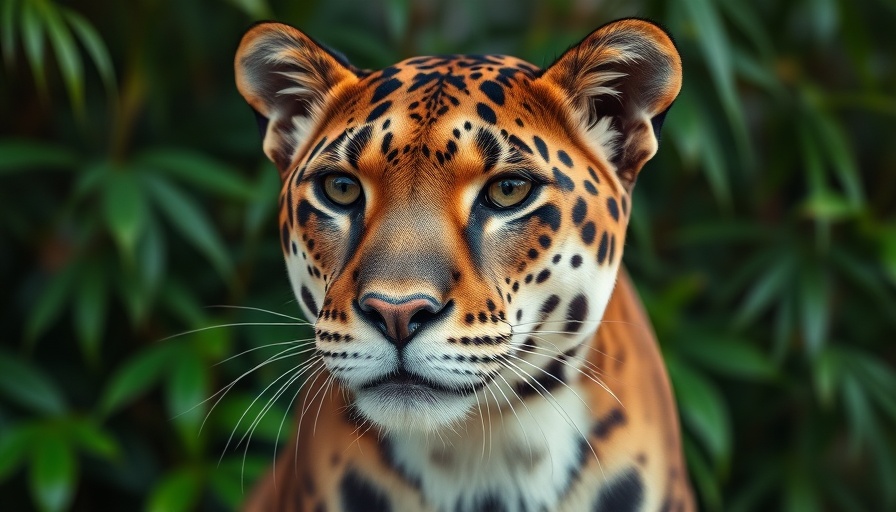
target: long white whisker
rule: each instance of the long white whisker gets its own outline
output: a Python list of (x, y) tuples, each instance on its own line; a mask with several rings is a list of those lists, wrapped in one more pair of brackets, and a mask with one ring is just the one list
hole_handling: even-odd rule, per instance
[(223, 308), (232, 309), (247, 310), (267, 313), (273, 315), (296, 321), (308, 326), (313, 326), (313, 324), (308, 322), (301, 318), (288, 315), (270, 310), (257, 307), (219, 304), (217, 305), (210, 305), (205, 307), (210, 308)]

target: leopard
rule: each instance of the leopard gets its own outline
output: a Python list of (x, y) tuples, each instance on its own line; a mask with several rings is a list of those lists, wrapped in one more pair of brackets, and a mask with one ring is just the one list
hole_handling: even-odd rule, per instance
[(644, 166), (658, 151), (661, 126), (682, 85), (682, 60), (670, 35), (658, 23), (628, 17), (599, 27), (542, 69), (513, 56), (461, 54), (412, 57), (379, 70), (361, 69), (295, 27), (277, 22), (256, 23), (243, 36), (234, 59), (237, 89), (257, 116), (263, 151), (280, 173), (279, 234), (290, 286), (314, 333), (312, 354), (293, 358), (302, 365), (304, 384), (295, 406), (295, 433), (244, 502), (245, 511), (380, 512), (692, 511), (696, 506), (684, 460), (677, 408), (655, 333), (622, 259), (635, 182)]

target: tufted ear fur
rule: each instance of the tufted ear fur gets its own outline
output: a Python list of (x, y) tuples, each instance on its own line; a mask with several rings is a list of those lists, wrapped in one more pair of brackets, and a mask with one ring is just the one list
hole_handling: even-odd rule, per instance
[(252, 27), (243, 37), (235, 57), (235, 71), (238, 90), (260, 117), (259, 122), (264, 137), (263, 144), (264, 153), (277, 165), (282, 177), (288, 172), (290, 165), (311, 134), (322, 113), (327, 102), (339, 88), (357, 81), (355, 69), (295, 28), (279, 23), (261, 23)]
[(680, 57), (670, 37), (658, 25), (639, 19), (623, 19), (601, 27), (566, 52), (544, 72), (542, 79), (560, 88), (574, 119), (591, 148), (615, 166), (621, 182), (627, 189), (631, 189), (641, 168), (657, 151), (660, 128), (665, 114), (680, 90), (682, 78)]

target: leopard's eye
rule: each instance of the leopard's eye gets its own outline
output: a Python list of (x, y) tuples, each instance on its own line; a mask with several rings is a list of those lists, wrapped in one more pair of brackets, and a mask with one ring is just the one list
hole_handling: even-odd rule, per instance
[(487, 188), (486, 193), (488, 201), (498, 208), (507, 208), (515, 206), (524, 201), (528, 196), (532, 188), (532, 182), (527, 179), (519, 177), (509, 177), (498, 179), (490, 183)]
[(350, 176), (342, 174), (332, 174), (325, 177), (323, 181), (323, 190), (328, 198), (337, 204), (344, 206), (348, 206), (356, 202), (361, 197), (361, 187), (359, 182), (354, 178)]

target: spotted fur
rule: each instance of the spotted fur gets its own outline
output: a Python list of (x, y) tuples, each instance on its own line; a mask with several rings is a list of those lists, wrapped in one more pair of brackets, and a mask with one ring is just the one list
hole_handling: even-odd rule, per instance
[[(544, 70), (511, 56), (467, 55), (415, 57), (378, 71), (360, 71), (292, 27), (274, 23), (257, 24), (244, 36), (236, 57), (237, 87), (262, 120), (265, 151), (281, 172), (280, 229), (290, 282), (306, 316), (314, 320), (316, 348), (306, 389), (299, 401), (299, 431), (271, 474), (253, 491), (247, 510), (472, 512), (693, 510), (694, 505), (682, 460), (676, 410), (650, 325), (620, 264), (631, 207), (630, 192), (642, 167), (656, 152), (661, 121), (681, 87), (681, 59), (667, 34), (651, 22), (627, 18), (598, 29)], [(501, 176), (525, 176), (533, 190), (519, 205), (502, 209), (485, 201), (485, 188)], [(334, 202), (321, 185), (333, 173), (357, 180), (363, 193), (348, 207)]]

